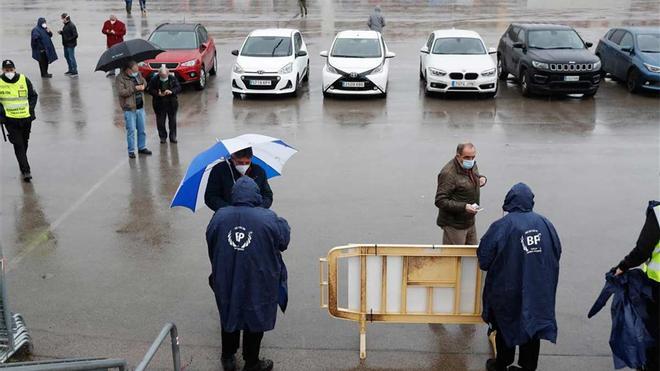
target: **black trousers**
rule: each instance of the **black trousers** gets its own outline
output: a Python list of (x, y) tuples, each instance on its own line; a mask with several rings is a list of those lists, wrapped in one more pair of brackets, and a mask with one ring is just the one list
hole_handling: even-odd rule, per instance
[(48, 65), (49, 67), (48, 58), (45, 50), (41, 50), (39, 56), (39, 62), (38, 60), (41, 76), (43, 77), (47, 75), (48, 75)]
[[(251, 332), (243, 330), (243, 346), (242, 355), (246, 366), (251, 366), (258, 363), (261, 342), (264, 332)], [(222, 331), (222, 358), (229, 358), (236, 354), (239, 347), (241, 331), (229, 332)]]
[(175, 140), (177, 136), (177, 119), (176, 119), (178, 108), (178, 103), (179, 102), (175, 101), (170, 103), (161, 103), (157, 105), (154, 105), (154, 111), (156, 116), (156, 120), (159, 137), (162, 139), (168, 138), (168, 132), (166, 128), (166, 121), (168, 121), (169, 135), (169, 140)]
[(655, 346), (648, 348), (646, 352), (647, 358), (647, 362), (645, 370), (660, 370), (660, 283), (649, 279), (650, 283), (653, 288), (653, 298), (654, 302), (650, 304), (649, 311), (651, 316), (650, 321), (651, 321), (650, 328), (654, 337), (657, 340)]
[[(536, 339), (519, 346), (519, 359), (518, 364), (526, 371), (533, 371), (537, 369), (540, 347), (540, 340)], [(510, 348), (506, 346), (504, 340), (499, 331), (496, 333), (497, 369), (500, 370), (507, 370), (507, 367), (513, 364), (515, 356), (515, 347)]]
[(21, 173), (25, 174), (30, 172), (30, 166), (28, 162), (27, 155), (28, 143), (32, 124), (30, 119), (16, 120), (7, 119), (4, 124), (7, 131), (9, 141), (13, 144), (16, 158), (18, 162)]

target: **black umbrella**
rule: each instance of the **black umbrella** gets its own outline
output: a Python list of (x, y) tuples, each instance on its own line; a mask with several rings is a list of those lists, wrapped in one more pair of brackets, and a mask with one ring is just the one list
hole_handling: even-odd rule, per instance
[(138, 62), (154, 58), (164, 51), (148, 41), (141, 39), (134, 39), (119, 43), (106, 50), (101, 56), (97, 64), (95, 71), (103, 71), (108, 72), (118, 68), (122, 68), (127, 62), (132, 61)]

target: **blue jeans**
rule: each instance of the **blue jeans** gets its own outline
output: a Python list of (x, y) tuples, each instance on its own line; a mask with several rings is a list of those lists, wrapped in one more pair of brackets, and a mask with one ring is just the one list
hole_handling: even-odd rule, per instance
[(139, 0), (141, 11), (147, 10), (146, 9), (146, 0)]
[(75, 73), (77, 73), (77, 64), (74, 53), (75, 47), (64, 47), (64, 55), (68, 65), (68, 72)]
[(144, 107), (135, 111), (124, 111), (124, 115), (126, 127), (127, 137), (128, 152), (135, 152), (135, 132), (137, 128), (137, 146), (138, 150), (146, 149), (145, 117)]

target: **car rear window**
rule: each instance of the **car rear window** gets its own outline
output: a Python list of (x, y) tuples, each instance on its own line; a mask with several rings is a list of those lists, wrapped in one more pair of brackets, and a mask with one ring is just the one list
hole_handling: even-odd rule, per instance
[(193, 31), (156, 31), (150, 36), (149, 40), (161, 48), (166, 50), (181, 49), (195, 49), (198, 47), (196, 33)]
[(528, 36), (528, 48), (545, 49), (584, 49), (585, 45), (577, 33), (573, 30), (530, 30)]
[(290, 56), (292, 53), (291, 37), (265, 36), (250, 36), (246, 41), (240, 54), (241, 56), (260, 57), (277, 57)]
[(637, 34), (637, 40), (640, 51), (648, 53), (660, 53), (660, 34)]
[(433, 54), (468, 55), (486, 54), (486, 51), (481, 40), (474, 38), (462, 38), (440, 38), (436, 40), (433, 49)]
[(332, 57), (366, 58), (378, 58), (382, 57), (380, 40), (371, 38), (337, 38), (335, 41), (331, 54)]

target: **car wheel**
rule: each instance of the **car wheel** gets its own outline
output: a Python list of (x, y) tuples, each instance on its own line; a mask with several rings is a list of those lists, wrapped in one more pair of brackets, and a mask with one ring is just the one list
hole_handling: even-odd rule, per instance
[(308, 82), (309, 78), (309, 60), (308, 60), (305, 74), (303, 78), (304, 83), (305, 82)]
[(206, 71), (204, 66), (202, 65), (200, 72), (199, 79), (196, 85), (196, 89), (198, 90), (202, 90), (205, 89), (207, 81)]
[(293, 92), (291, 94), (292, 97), (299, 97), (300, 95), (300, 85), (299, 81), (300, 81), (299, 77), (297, 74), (296, 79), (295, 88)]
[(628, 73), (626, 82), (627, 88), (630, 93), (634, 93), (638, 91), (639, 89), (639, 73), (636, 69), (632, 68)]
[(530, 97), (532, 94), (529, 84), (529, 78), (528, 73), (526, 70), (522, 70), (520, 74), (521, 76), (520, 84), (521, 88), (522, 95), (525, 97)]
[(209, 72), (210, 75), (215, 76), (217, 73), (217, 54), (214, 54), (213, 63), (212, 69)]
[(500, 55), (498, 55), (497, 68), (498, 78), (503, 81), (507, 80), (509, 73), (504, 65), (504, 64)]

